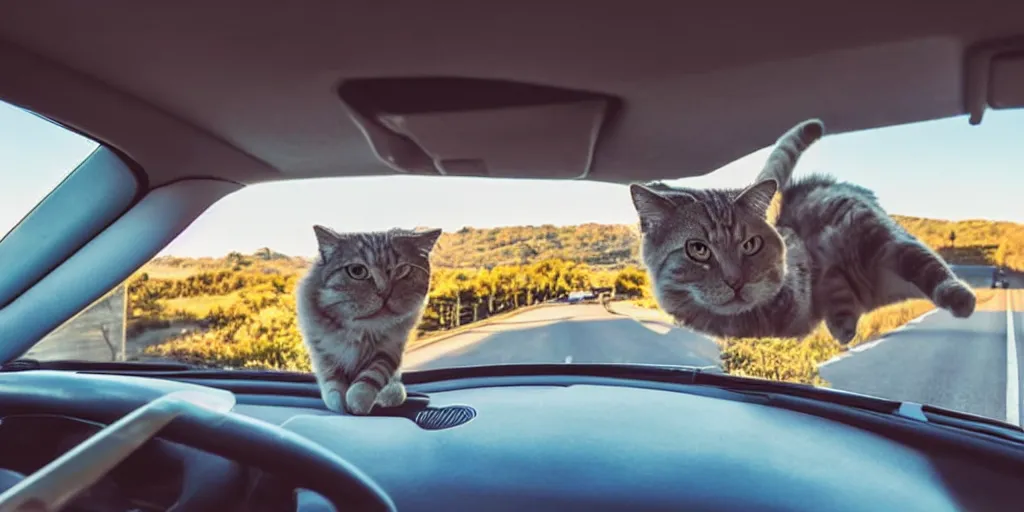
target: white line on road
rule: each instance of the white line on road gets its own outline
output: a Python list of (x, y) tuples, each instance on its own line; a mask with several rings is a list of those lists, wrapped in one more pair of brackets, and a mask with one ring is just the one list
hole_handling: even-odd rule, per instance
[(909, 321), (904, 325), (887, 333), (886, 335), (871, 342), (858, 345), (840, 353), (826, 361), (819, 364), (818, 369), (842, 360), (857, 353), (873, 348), (890, 339), (890, 336), (909, 329), (911, 325), (919, 323), (930, 315), (937, 313), (940, 310), (936, 308), (925, 313)]
[(929, 316), (939, 312), (941, 309), (935, 308), (911, 320), (906, 324), (892, 332), (897, 332), (901, 330), (905, 329), (910, 325), (919, 323)]
[(1012, 295), (1007, 289), (1006, 299), (1007, 343), (1007, 377), (1006, 408), (1007, 422), (1016, 425), (1021, 425), (1020, 408), (1020, 377), (1019, 373), (1015, 332), (1013, 318)]

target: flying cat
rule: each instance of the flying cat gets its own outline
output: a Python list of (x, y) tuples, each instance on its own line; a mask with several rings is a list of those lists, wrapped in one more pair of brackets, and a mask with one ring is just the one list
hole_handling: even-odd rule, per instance
[[(860, 316), (882, 306), (911, 298), (924, 298), (962, 318), (972, 315), (977, 300), (970, 287), (958, 279), (943, 259), (896, 223), (881, 207), (872, 191), (822, 174), (791, 181), (791, 174), (802, 153), (824, 134), (824, 123), (814, 118), (797, 125), (781, 136), (753, 185), (735, 190), (673, 188), (660, 183), (630, 186), (632, 199), (641, 221), (642, 255), (658, 304), (684, 326), (718, 337), (803, 337), (812, 332), (823, 319), (834, 339), (845, 345), (854, 338)], [(778, 190), (782, 196), (774, 224), (768, 221), (769, 208)]]
[(422, 316), (426, 304), (431, 272), (429, 256), (442, 230), (413, 231), (397, 229), (384, 232), (339, 233), (317, 224), (314, 228), (320, 256), (298, 285), (296, 292), (298, 325), (311, 358), (312, 366), (326, 406), (334, 412), (367, 415), (375, 403), (385, 407), (401, 405), (406, 400), (406, 391), (401, 382), (399, 369), (408, 338)]

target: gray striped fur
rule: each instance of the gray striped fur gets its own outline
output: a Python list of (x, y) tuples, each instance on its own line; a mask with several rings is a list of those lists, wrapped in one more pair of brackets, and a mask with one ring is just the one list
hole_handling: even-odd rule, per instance
[(399, 370), (407, 341), (413, 329), (421, 318), (426, 304), (431, 271), (428, 258), (442, 230), (416, 231), (396, 229), (384, 232), (350, 233), (342, 234), (321, 226), (313, 226), (318, 242), (319, 257), (298, 285), (296, 290), (298, 323), (325, 403), (330, 410), (360, 415), (368, 414), (375, 403), (385, 406), (402, 405), (406, 397)]
[[(754, 185), (742, 190), (704, 190), (673, 188), (663, 184), (631, 185), (631, 195), (641, 221), (643, 261), (651, 278), (654, 295), (660, 306), (681, 324), (698, 331), (721, 337), (803, 337), (810, 333), (824, 320), (832, 336), (844, 345), (854, 338), (860, 316), (881, 306), (912, 298), (927, 298), (961, 318), (973, 314), (976, 297), (940, 257), (891, 219), (870, 190), (823, 175), (812, 175), (795, 181), (790, 177), (802, 153), (825, 133), (820, 120), (808, 120), (794, 127), (781, 136)], [(767, 221), (767, 211), (778, 187), (782, 200), (773, 225)], [(704, 252), (687, 251), (688, 244), (703, 243), (710, 247), (710, 256), (703, 262)], [(744, 253), (743, 247), (753, 237), (761, 237), (760, 250)]]

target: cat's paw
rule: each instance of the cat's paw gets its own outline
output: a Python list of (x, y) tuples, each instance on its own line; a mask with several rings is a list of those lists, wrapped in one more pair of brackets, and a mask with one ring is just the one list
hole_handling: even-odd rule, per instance
[(833, 314), (826, 317), (826, 324), (829, 331), (833, 338), (837, 340), (841, 345), (846, 345), (854, 339), (857, 333), (857, 327), (859, 319), (859, 315), (847, 314)]
[(935, 290), (933, 302), (939, 307), (950, 311), (955, 317), (964, 318), (971, 316), (975, 310), (976, 304), (976, 297), (973, 291), (964, 283), (957, 279), (948, 279), (937, 286)]
[(406, 390), (403, 384), (396, 380), (392, 380), (382, 389), (377, 398), (377, 403), (384, 407), (396, 407), (401, 405), (406, 401), (407, 395)]
[(345, 409), (344, 396), (341, 390), (332, 387), (324, 390), (322, 390), (322, 398), (328, 410), (341, 414), (345, 413)]
[(368, 383), (359, 381), (351, 385), (346, 394), (345, 400), (347, 405), (348, 412), (355, 415), (366, 415), (371, 411), (378, 394), (378, 390), (372, 385)]

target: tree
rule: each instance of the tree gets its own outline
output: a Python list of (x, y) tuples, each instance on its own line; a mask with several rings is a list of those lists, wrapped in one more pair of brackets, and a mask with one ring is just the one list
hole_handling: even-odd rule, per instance
[(648, 278), (646, 272), (637, 267), (630, 266), (619, 272), (614, 281), (614, 287), (616, 296), (637, 297), (641, 297), (647, 294), (648, 288)]
[(949, 239), (951, 247), (955, 247), (955, 242), (957, 237), (955, 231), (950, 231), (949, 235)]
[(1004, 239), (999, 245), (995, 253), (993, 258), (996, 265), (1000, 267), (1004, 267), (1007, 265), (1007, 261), (1009, 254), (1008, 241)]

